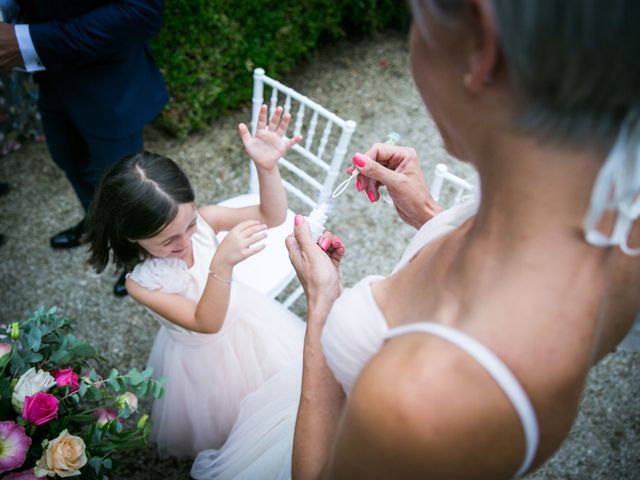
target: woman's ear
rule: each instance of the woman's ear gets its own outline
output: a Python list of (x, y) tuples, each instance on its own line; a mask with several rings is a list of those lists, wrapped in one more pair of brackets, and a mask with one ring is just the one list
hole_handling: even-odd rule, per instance
[(488, 83), (492, 81), (497, 71), (500, 54), (500, 46), (494, 13), (488, 0), (468, 0), (467, 7), (475, 39), (473, 47), (469, 53), (469, 70), (464, 79), (465, 85), (470, 92), (477, 93)]

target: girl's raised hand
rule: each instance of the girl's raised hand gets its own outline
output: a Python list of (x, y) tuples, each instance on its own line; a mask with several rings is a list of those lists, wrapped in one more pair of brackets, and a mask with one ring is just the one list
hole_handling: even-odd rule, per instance
[(268, 236), (264, 230), (268, 227), (257, 220), (247, 220), (240, 223), (231, 229), (220, 244), (212, 260), (211, 265), (212, 270), (222, 272), (230, 271), (236, 264), (259, 252), (265, 247), (264, 244), (257, 245), (255, 244)]
[(287, 130), (291, 117), (289, 113), (283, 115), (283, 108), (278, 106), (267, 124), (267, 105), (262, 105), (259, 113), (255, 136), (251, 136), (248, 127), (243, 123), (239, 124), (239, 133), (247, 153), (254, 161), (257, 167), (270, 170), (276, 167), (278, 161), (286, 152), (290, 148), (301, 140), (302, 136), (298, 135), (288, 140), (284, 136)]

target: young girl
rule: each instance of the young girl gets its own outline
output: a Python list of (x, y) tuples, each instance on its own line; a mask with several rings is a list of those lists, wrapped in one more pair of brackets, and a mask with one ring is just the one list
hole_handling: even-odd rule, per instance
[[(171, 159), (147, 152), (124, 158), (105, 175), (97, 191), (88, 222), (88, 236), (91, 252), (89, 263), (100, 273), (107, 266), (111, 252), (113, 263), (130, 271), (125, 285), (131, 297), (146, 307), (161, 324), (149, 358), (155, 374), (166, 378), (165, 396), (153, 404), (151, 440), (156, 443), (161, 455), (192, 456), (208, 448), (205, 471), (215, 468), (225, 476), (231, 467), (240, 469), (259, 458), (270, 458), (269, 463), (278, 471), (287, 461), (286, 455), (274, 455), (272, 447), (281, 440), (288, 444), (288, 455), (299, 393), (304, 323), (277, 302), (232, 279), (233, 266), (264, 248), (258, 242), (266, 237), (264, 230), (285, 221), (287, 201), (277, 166), (279, 157), (300, 140), (299, 136), (287, 141), (284, 137), (290, 118), (278, 107), (267, 125), (267, 106), (260, 111), (256, 134), (252, 137), (244, 124), (239, 125), (240, 136), (247, 152), (257, 167), (260, 185), (260, 205), (234, 209), (211, 205), (196, 209), (193, 191), (186, 176)], [(234, 428), (234, 441), (220, 449), (238, 418), (243, 398), (242, 414), (243, 424)], [(228, 235), (218, 245), (215, 231), (228, 231)], [(250, 394), (258, 394), (258, 401), (246, 397)], [(283, 415), (289, 426), (282, 430)]]

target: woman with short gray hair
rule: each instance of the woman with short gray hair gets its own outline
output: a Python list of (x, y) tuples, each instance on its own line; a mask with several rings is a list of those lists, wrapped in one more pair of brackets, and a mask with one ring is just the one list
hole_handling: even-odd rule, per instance
[(324, 250), (312, 242), (306, 220), (299, 216), (287, 245), (309, 302), (303, 380), (293, 453), (293, 478), (443, 478), (511, 478), (537, 469), (561, 444), (573, 423), (589, 369), (624, 339), (640, 309), (637, 287), (640, 281), (640, 68), (640, 3), (635, 1), (414, 0), (409, 52), (415, 84), (451, 155), (476, 166), (483, 196), (445, 211), (430, 196), (413, 148), (377, 144), (353, 157), (358, 189), (377, 202), (380, 186), (385, 185), (402, 220), (419, 229), (391, 276), (370, 276), (344, 291), (339, 280), (342, 242), (327, 231)]

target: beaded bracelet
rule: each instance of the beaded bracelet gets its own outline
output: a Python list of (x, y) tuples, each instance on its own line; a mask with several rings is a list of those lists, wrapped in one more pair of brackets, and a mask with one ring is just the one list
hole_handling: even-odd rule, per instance
[(209, 269), (209, 276), (218, 281), (229, 285), (232, 283), (232, 280), (223, 278), (217, 275)]

